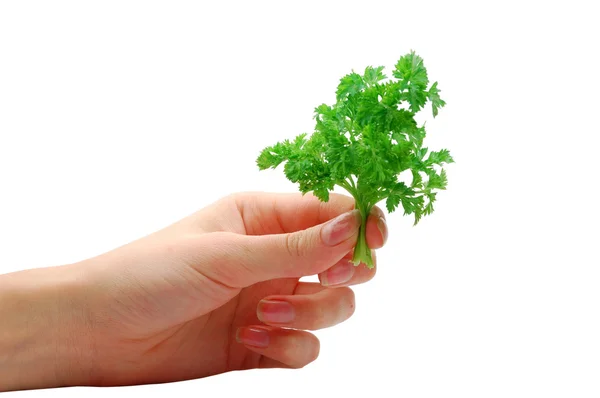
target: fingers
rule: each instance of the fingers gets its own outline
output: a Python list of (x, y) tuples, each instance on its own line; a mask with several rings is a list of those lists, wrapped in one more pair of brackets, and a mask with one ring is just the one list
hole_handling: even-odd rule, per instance
[(363, 264), (356, 266), (352, 263), (350, 261), (352, 257), (352, 252), (345, 256), (333, 266), (318, 275), (321, 285), (331, 287), (348, 286), (360, 284), (370, 281), (375, 276), (377, 268), (377, 259), (376, 254), (373, 250), (372, 254), (373, 264), (373, 268), (370, 269)]
[[(235, 288), (243, 288), (258, 282), (279, 278), (293, 278), (319, 274), (324, 285), (337, 285), (348, 282), (357, 271), (359, 274), (353, 284), (368, 280), (374, 275), (374, 269), (367, 272), (353, 268), (347, 264), (341, 264), (322, 274), (350, 252), (356, 243), (361, 220), (358, 210), (351, 210), (323, 223), (301, 230), (293, 232), (258, 235), (241, 235), (226, 233), (214, 233), (209, 236), (210, 254), (219, 267), (207, 266), (198, 270), (206, 276), (227, 286)], [(384, 215), (380, 208), (374, 207), (367, 220), (366, 235), (367, 243), (371, 249), (377, 249), (383, 246), (387, 238), (387, 228)], [(346, 205), (326, 206), (315, 198), (316, 202), (305, 199), (306, 208), (312, 208), (318, 215), (318, 220), (330, 216)], [(283, 225), (285, 217), (272, 209), (276, 214), (264, 215), (264, 224), (274, 219)], [(295, 195), (274, 195), (283, 202), (296, 203), (303, 200)], [(297, 213), (298, 215), (309, 214), (306, 209)], [(204, 248), (202, 255), (208, 254)], [(257, 199), (258, 203), (265, 202)]]
[(354, 313), (355, 305), (355, 299), (354, 294), (350, 288), (329, 289), (316, 283), (299, 283), (294, 295), (277, 295), (269, 296), (259, 302), (257, 309), (257, 316), (265, 325), (253, 325), (239, 328), (236, 334), (236, 340), (251, 350), (262, 355), (260, 367), (283, 367), (300, 368), (315, 360), (318, 356), (320, 347), (318, 339), (312, 334), (304, 330), (314, 330), (326, 328), (341, 323), (347, 319)]
[[(353, 209), (355, 205), (355, 201), (352, 197), (335, 193), (330, 193), (329, 202), (323, 202), (311, 194), (300, 194), (252, 192), (250, 193), (242, 193), (234, 195), (233, 199), (242, 217), (247, 235), (257, 235), (296, 232), (325, 222), (337, 216)], [(385, 221), (385, 215), (381, 209), (375, 206), (371, 213), (374, 223), (367, 228), (367, 232), (377, 226), (377, 221), (380, 217)], [(375, 248), (381, 247), (376, 233), (373, 237)]]
[(300, 368), (315, 360), (318, 356), (320, 347), (318, 339), (312, 334), (304, 330), (317, 330), (333, 326), (346, 320), (354, 313), (355, 305), (355, 299), (354, 294), (350, 288), (346, 287), (331, 289), (324, 287), (317, 283), (300, 282), (297, 286), (293, 295), (274, 295), (266, 297), (258, 303), (257, 316), (264, 325), (253, 325), (239, 328), (236, 334), (236, 340), (252, 351), (262, 355), (259, 366), (263, 368), (283, 367)]
[(283, 329), (266, 326), (250, 326), (239, 328), (236, 335), (236, 339), (239, 343), (243, 344), (250, 350), (262, 355), (268, 359), (261, 361), (261, 367), (281, 367), (301, 368), (312, 362), (318, 357), (320, 349), (320, 344), (318, 339), (312, 333), (304, 331), (289, 329)]
[(331, 193), (328, 202), (323, 202), (311, 194), (303, 195), (299, 193), (291, 194), (253, 192), (251, 193), (241, 193), (234, 196), (234, 200), (241, 215), (248, 235), (282, 233), (288, 233), (303, 230), (327, 221), (354, 208), (354, 199), (349, 196)]
[(293, 294), (296, 295), (304, 295), (317, 293), (327, 288), (325, 287), (320, 284), (312, 282), (298, 282), (295, 289), (294, 290)]
[[(377, 266), (375, 250), (371, 252), (373, 263), (373, 268), (369, 269), (363, 263), (355, 267), (350, 261), (352, 257), (352, 252), (349, 253), (329, 269), (319, 274), (319, 280), (323, 286), (349, 286), (364, 283), (370, 280), (375, 276)], [(367, 243), (370, 249), (378, 249), (384, 246), (387, 240), (388, 232), (385, 216), (380, 208), (374, 207), (367, 220), (367, 227), (366, 231)]]
[(212, 279), (231, 287), (241, 288), (263, 281), (280, 278), (301, 277), (321, 273), (344, 257), (356, 245), (361, 218), (357, 209), (341, 215), (332, 220), (304, 230), (291, 233), (256, 236), (251, 236), (223, 233), (210, 234), (210, 250), (206, 251), (213, 261), (205, 261), (204, 264), (214, 264), (202, 267), (201, 272)]
[(367, 224), (366, 233), (367, 243), (370, 249), (378, 249), (384, 246), (387, 240), (388, 234), (388, 230), (386, 221), (385, 216), (382, 210), (374, 206), (367, 220)]
[(347, 287), (335, 289), (323, 289), (312, 294), (282, 295), (269, 296), (259, 302), (257, 309), (257, 316), (260, 321), (268, 325), (280, 327), (309, 330), (316, 330), (331, 327), (347, 320), (355, 311), (355, 297), (353, 291)]

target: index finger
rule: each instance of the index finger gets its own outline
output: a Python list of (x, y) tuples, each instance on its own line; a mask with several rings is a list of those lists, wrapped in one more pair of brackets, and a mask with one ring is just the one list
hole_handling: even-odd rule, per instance
[(247, 192), (235, 195), (234, 199), (243, 221), (247, 235), (259, 235), (281, 233), (289, 233), (303, 230), (327, 221), (354, 208), (354, 201), (352, 197), (331, 192), (329, 202), (323, 202), (312, 194), (290, 193)]

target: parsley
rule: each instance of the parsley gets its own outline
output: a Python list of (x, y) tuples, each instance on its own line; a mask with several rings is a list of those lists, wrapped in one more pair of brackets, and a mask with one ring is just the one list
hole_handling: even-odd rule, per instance
[[(366, 219), (373, 206), (385, 199), (387, 211), (394, 212), (401, 204), (405, 215), (413, 215), (415, 226), (424, 216), (433, 213), (438, 190), (444, 190), (447, 185), (447, 174), (442, 166), (454, 162), (448, 150), (430, 151), (423, 144), (426, 133), (424, 124), (419, 126), (414, 117), (429, 101), (434, 119), (446, 102), (441, 99), (437, 81), (429, 86), (429, 78), (421, 57), (411, 52), (399, 59), (389, 79), (384, 73), (384, 67), (367, 67), (362, 74), (352, 72), (341, 79), (336, 91), (336, 102), (332, 105), (322, 104), (315, 108), (315, 129), (311, 135), (301, 134), (292, 140), (285, 140), (263, 149), (256, 161), (260, 170), (275, 168), (284, 163), (283, 171), (290, 181), (299, 185), (299, 190), (304, 194), (311, 192), (322, 201), (328, 201), (330, 192), (336, 185), (346, 190), (355, 200), (355, 207), (361, 211), (362, 222), (352, 261), (356, 265), (363, 263), (369, 268), (373, 267), (371, 252), (366, 242)], [(398, 180), (402, 172), (409, 172), (411, 183), (406, 183)]]

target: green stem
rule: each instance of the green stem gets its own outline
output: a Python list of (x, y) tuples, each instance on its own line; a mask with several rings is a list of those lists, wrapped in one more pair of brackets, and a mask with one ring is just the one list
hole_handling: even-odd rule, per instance
[(367, 243), (366, 231), (368, 215), (370, 214), (373, 205), (366, 201), (358, 194), (358, 190), (356, 186), (352, 187), (347, 180), (337, 184), (347, 190), (355, 200), (355, 208), (359, 210), (361, 215), (361, 224), (359, 230), (359, 235), (354, 250), (351, 262), (356, 266), (360, 265), (362, 263), (366, 265), (370, 269), (374, 267), (371, 251)]
[(367, 243), (366, 231), (368, 215), (369, 215), (371, 209), (368, 205), (364, 205), (357, 201), (356, 206), (359, 210), (361, 215), (361, 225), (359, 229), (359, 234), (351, 262), (356, 266), (362, 263), (366, 265), (369, 268), (373, 268), (374, 266), (372, 258), (371, 251)]

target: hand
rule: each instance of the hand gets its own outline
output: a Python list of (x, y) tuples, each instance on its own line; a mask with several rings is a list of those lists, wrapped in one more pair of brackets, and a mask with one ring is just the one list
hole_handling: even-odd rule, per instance
[[(352, 265), (349, 260), (358, 235), (360, 216), (353, 210), (353, 198), (333, 194), (329, 202), (323, 203), (311, 195), (247, 193), (227, 197), (158, 232), (102, 255), (70, 266), (83, 282), (80, 291), (84, 303), (87, 332), (69, 330), (69, 335), (82, 335), (79, 352), (84, 352), (79, 363), (87, 378), (78, 385), (124, 385), (186, 380), (242, 369), (278, 367), (302, 367), (316, 359), (319, 352), (319, 340), (309, 331), (324, 328), (340, 323), (352, 315), (355, 307), (354, 294), (348, 286), (365, 282), (374, 277), (375, 269)], [(372, 250), (382, 247), (388, 234), (383, 213), (376, 207), (367, 222), (367, 241)], [(319, 274), (320, 283), (299, 282), (300, 277)]]

